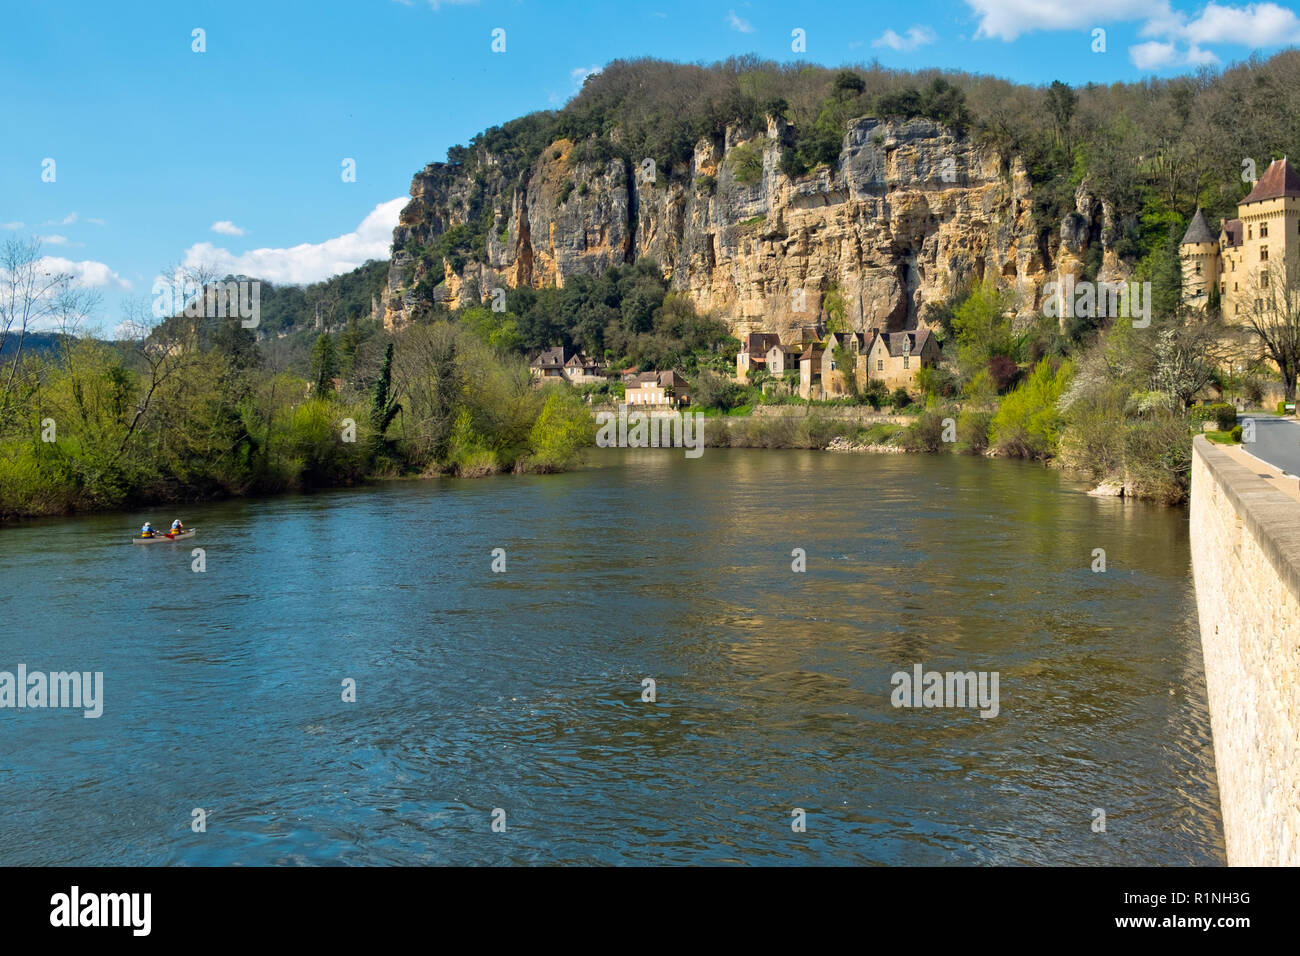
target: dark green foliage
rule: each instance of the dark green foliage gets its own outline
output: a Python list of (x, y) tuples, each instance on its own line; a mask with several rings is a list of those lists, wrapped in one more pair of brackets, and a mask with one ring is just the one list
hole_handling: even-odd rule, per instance
[(725, 411), (736, 407), (742, 403), (747, 391), (743, 386), (733, 380), (711, 371), (706, 370), (699, 373), (692, 384), (692, 403), (705, 408), (717, 408)]
[(384, 360), (379, 375), (372, 389), (370, 420), (377, 444), (382, 444), (384, 435), (392, 421), (401, 410), (401, 405), (390, 396), (394, 344), (390, 342), (386, 347)]
[(900, 411), (911, 404), (911, 399), (905, 388), (899, 387), (890, 395), (890, 403), (896, 411)]
[(334, 393), (332, 380), (338, 372), (336, 351), (332, 338), (328, 333), (323, 333), (318, 336), (312, 349), (311, 362), (311, 373), (314, 391), (318, 396), (327, 397)]

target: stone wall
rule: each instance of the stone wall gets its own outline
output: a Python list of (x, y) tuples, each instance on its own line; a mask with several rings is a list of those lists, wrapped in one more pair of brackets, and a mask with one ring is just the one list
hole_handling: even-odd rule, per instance
[(1191, 534), (1194, 574), (1227, 853), (1231, 865), (1300, 865), (1300, 505), (1199, 435), (1194, 440), (1191, 501)]
[(854, 422), (864, 425), (884, 423), (903, 425), (910, 424), (916, 416), (886, 414), (867, 406), (817, 406), (795, 405), (760, 405), (753, 408), (752, 415), (759, 418), (805, 418), (811, 415), (827, 419)]

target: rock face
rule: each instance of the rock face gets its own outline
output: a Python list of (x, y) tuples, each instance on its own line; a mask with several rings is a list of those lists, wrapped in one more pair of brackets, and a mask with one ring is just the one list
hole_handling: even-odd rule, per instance
[[(778, 168), (789, 134), (784, 121), (772, 118), (763, 132), (728, 128), (724, 142), (702, 141), (695, 148), (688, 176), (669, 177), (649, 163), (579, 161), (573, 142), (553, 142), (527, 170), (507, 176), (498, 157), (484, 155), (475, 178), (444, 164), (432, 164), (412, 180), (411, 198), (394, 232), (393, 257), (383, 308), (386, 326), (400, 327), (410, 318), (412, 288), (422, 281), (453, 308), (503, 287), (563, 285), (567, 277), (651, 257), (660, 264), (673, 289), (689, 295), (698, 310), (712, 312), (740, 335), (750, 331), (778, 331), (784, 339), (822, 319), (825, 292), (838, 288), (852, 329), (904, 330), (926, 323), (926, 310), (969, 282), (994, 277), (1015, 295), (1016, 313), (1027, 322), (1040, 310), (1043, 284), (1067, 274), (1080, 277), (1088, 250), (1101, 245), (1101, 279), (1122, 279), (1127, 272), (1110, 247), (1115, 231), (1111, 207), (1080, 186), (1074, 210), (1053, 230), (1034, 222), (1029, 178), (1018, 158), (1006, 158), (945, 127), (923, 118), (900, 123), (863, 117), (849, 124), (837, 163), (792, 179)], [(411, 245), (429, 246), (455, 226), (490, 221), (484, 249), (442, 262), (441, 272), (410, 255)]]

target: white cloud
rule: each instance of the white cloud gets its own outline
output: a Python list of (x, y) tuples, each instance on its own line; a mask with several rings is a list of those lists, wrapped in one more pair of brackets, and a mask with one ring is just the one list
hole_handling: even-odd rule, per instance
[(40, 259), (40, 267), (45, 271), (72, 275), (74, 284), (88, 288), (114, 288), (122, 290), (130, 290), (132, 286), (129, 280), (123, 278), (102, 262), (87, 260), (77, 262), (61, 257), (45, 256)]
[(926, 26), (914, 25), (906, 30), (905, 34), (901, 36), (892, 29), (886, 29), (883, 34), (871, 43), (873, 47), (887, 47), (897, 51), (911, 51), (928, 44), (934, 43), (937, 38), (935, 31)]
[(19, 230), (25, 228), (25, 223), (18, 221), (1, 223), (0, 224), (0, 229), (9, 230)]
[(240, 236), (244, 235), (244, 230), (228, 220), (214, 222), (210, 228), (214, 232), (225, 235), (234, 236)]
[(1011, 41), (1026, 33), (1042, 30), (1078, 29), (1115, 21), (1146, 20), (1168, 11), (1167, 0), (1093, 0), (1087, 5), (1063, 3), (1059, 0), (965, 0), (980, 19), (976, 38), (988, 37)]
[(46, 226), (64, 226), (76, 223), (78, 219), (78, 215), (75, 211), (70, 213), (61, 220), (55, 221), (53, 219), (42, 224)]
[(737, 15), (734, 10), (729, 10), (726, 19), (727, 24), (735, 31), (748, 34), (754, 32), (754, 28), (751, 23)]
[(55, 234), (50, 235), (44, 235), (40, 237), (41, 241), (46, 244), (53, 245), (68, 245), (68, 240), (66, 236)]
[(1156, 70), (1176, 64), (1178, 60), (1178, 54), (1174, 43), (1170, 42), (1166, 43), (1155, 41), (1149, 41), (1129, 47), (1129, 54), (1132, 61), (1140, 70)]
[(369, 259), (381, 259), (389, 257), (393, 231), (401, 210), (409, 200), (405, 196), (376, 205), (353, 232), (317, 243), (306, 243), (286, 248), (261, 248), (238, 254), (205, 242), (197, 243), (185, 251), (184, 264), (191, 267), (204, 266), (223, 274), (243, 275), (275, 282), (300, 284), (319, 281), (355, 268)]
[(1186, 38), (1193, 46), (1206, 43), (1228, 43), (1260, 48), (1276, 47), (1300, 42), (1300, 20), (1294, 12), (1272, 3), (1249, 4), (1244, 7), (1222, 6), (1210, 1), (1197, 18), (1188, 23), (1183, 32)]
[(1128, 56), (1139, 69), (1148, 70), (1219, 63), (1219, 57), (1208, 44), (1231, 44), (1262, 50), (1300, 43), (1300, 16), (1273, 2), (1251, 3), (1239, 7), (1210, 1), (1194, 17), (1173, 8), (1170, 0), (1095, 0), (1087, 5), (1062, 5), (1059, 0), (964, 0), (980, 19), (976, 37), (1011, 41), (1033, 31), (1085, 30), (1112, 22), (1142, 21), (1138, 33), (1147, 41), (1131, 46)]
[(88, 223), (101, 226), (106, 226), (107, 224), (106, 220), (98, 218), (87, 218), (85, 221)]

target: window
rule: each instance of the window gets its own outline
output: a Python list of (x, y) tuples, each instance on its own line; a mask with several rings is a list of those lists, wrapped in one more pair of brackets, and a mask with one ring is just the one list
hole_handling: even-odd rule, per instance
[(1260, 261), (1268, 261), (1268, 246), (1261, 246), (1260, 251)]
[(904, 369), (908, 369), (910, 366), (910, 355), (904, 355), (904, 361), (903, 365)]
[(1234, 284), (1234, 292), (1238, 292), (1238, 285), (1235, 281)]
[(877, 370), (879, 371), (883, 371), (883, 360), (878, 360), (877, 366)]
[(1268, 227), (1267, 223), (1262, 223), (1260, 231), (1260, 239), (1267, 238), (1268, 234)]
[(1198, 261), (1195, 265), (1195, 271), (1196, 275), (1201, 275), (1203, 271), (1202, 264)]
[(1268, 288), (1268, 272), (1262, 272), (1260, 276), (1260, 284), (1261, 288)]
[(1261, 298), (1257, 298), (1255, 302), (1255, 307), (1257, 312), (1263, 312), (1263, 301)]
[(837, 371), (837, 365), (834, 359), (832, 359), (830, 365), (831, 371)]
[(1248, 227), (1247, 239), (1253, 238), (1253, 227), (1249, 226)]

